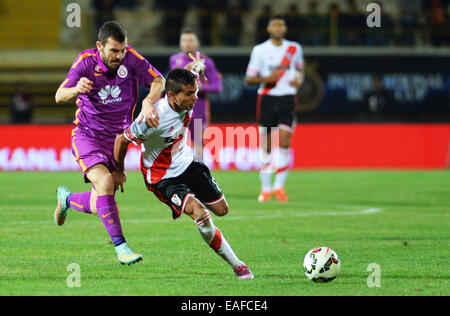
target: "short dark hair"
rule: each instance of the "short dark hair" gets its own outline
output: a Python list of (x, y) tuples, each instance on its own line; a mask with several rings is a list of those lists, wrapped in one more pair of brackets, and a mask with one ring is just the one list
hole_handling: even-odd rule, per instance
[(180, 33), (180, 36), (184, 34), (195, 34), (198, 38), (198, 35), (196, 31), (194, 29), (187, 27), (188, 28), (183, 28)]
[(102, 43), (104, 46), (110, 36), (111, 37), (116, 41), (122, 43), (126, 40), (127, 36), (127, 32), (125, 29), (119, 22), (115, 21), (108, 21), (101, 26), (98, 33), (98, 41)]
[(285, 19), (282, 15), (276, 14), (274, 15), (272, 15), (270, 16), (268, 21), (268, 25), (274, 20), (281, 20), (285, 21)]
[(195, 85), (197, 78), (192, 72), (185, 69), (180, 68), (176, 68), (169, 73), (167, 77), (165, 85), (165, 90), (167, 94), (170, 90), (176, 94), (180, 93), (183, 89), (183, 85), (186, 86), (191, 85)]

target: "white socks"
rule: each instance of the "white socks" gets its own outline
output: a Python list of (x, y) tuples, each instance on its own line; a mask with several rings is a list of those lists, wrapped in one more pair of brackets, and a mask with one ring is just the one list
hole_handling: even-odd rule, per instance
[[(268, 153), (261, 149), (260, 150), (260, 164), (261, 168), (260, 170), (261, 190), (264, 192), (272, 192), (272, 190), (278, 190), (284, 187), (288, 173), (289, 165), (291, 158), (291, 153), (290, 148), (279, 148), (273, 153)], [(272, 175), (275, 171), (276, 175), (273, 186), (272, 185)]]
[(273, 187), (273, 190), (278, 190), (284, 187), (288, 172), (291, 155), (290, 148), (279, 148), (278, 151), (278, 158), (276, 164), (276, 175)]
[(215, 227), (210, 214), (206, 209), (200, 216), (199, 218), (194, 221), (198, 228), (200, 233), (207, 244), (219, 255), (229, 264), (233, 267), (237, 267), (245, 263), (239, 260), (226, 240), (222, 234), (220, 230)]
[(266, 192), (271, 192), (272, 190), (272, 179), (273, 169), (271, 163), (271, 154), (266, 152), (264, 149), (260, 149), (259, 153), (260, 169), (260, 171), (261, 191)]

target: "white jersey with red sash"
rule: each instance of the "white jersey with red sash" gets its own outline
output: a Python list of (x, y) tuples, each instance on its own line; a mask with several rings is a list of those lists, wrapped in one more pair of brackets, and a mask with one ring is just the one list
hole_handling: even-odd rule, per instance
[(144, 119), (140, 124), (136, 119), (124, 132), (124, 135), (129, 141), (142, 146), (142, 152), (141, 169), (146, 178), (147, 184), (153, 184), (167, 178), (175, 177), (183, 173), (193, 161), (193, 152), (186, 143), (186, 132), (192, 115), (192, 111), (176, 112), (171, 108), (167, 96), (154, 104), (160, 119), (158, 128), (149, 128), (146, 124)]
[(252, 51), (249, 64), (246, 73), (247, 76), (256, 77), (264, 77), (268, 76), (276, 69), (281, 69), (281, 78), (273, 85), (260, 84), (258, 91), (258, 95), (268, 95), (274, 96), (297, 95), (297, 89), (290, 84), (290, 81), (294, 80), (296, 75), (296, 70), (302, 70), (304, 65), (302, 48), (299, 43), (286, 40), (283, 41), (281, 46), (275, 46), (270, 38), (269, 40), (255, 46)]

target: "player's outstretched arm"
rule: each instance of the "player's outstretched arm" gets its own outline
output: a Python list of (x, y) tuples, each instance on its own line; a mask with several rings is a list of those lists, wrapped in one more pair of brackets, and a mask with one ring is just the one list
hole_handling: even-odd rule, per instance
[(149, 127), (154, 128), (159, 127), (159, 117), (154, 106), (155, 103), (163, 97), (165, 89), (165, 79), (161, 76), (157, 76), (153, 81), (151, 85), (149, 93), (142, 103), (142, 108), (141, 112), (138, 117), (138, 122), (142, 122), (144, 119)]
[(114, 157), (116, 161), (116, 171), (112, 173), (115, 182), (116, 188), (119, 186), (121, 187), (121, 192), (124, 192), (123, 185), (126, 181), (126, 175), (124, 167), (124, 162), (130, 141), (126, 139), (123, 133), (116, 136), (115, 144), (114, 149)]
[(121, 133), (116, 136), (114, 148), (114, 157), (116, 161), (117, 165), (117, 170), (122, 171), (124, 170), (124, 162), (130, 141), (126, 138), (125, 137), (123, 133)]

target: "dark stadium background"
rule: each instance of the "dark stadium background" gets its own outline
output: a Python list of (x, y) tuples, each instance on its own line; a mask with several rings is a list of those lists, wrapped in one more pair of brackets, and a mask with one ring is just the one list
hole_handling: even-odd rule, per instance
[[(34, 0), (23, 2), (9, 0), (0, 2), (0, 33), (2, 37), (0, 55), (0, 127), (4, 135), (16, 133), (12, 126), (19, 124), (42, 124), (42, 131), (47, 125), (64, 124), (70, 129), (76, 107), (71, 105), (55, 105), (54, 94), (79, 51), (95, 46), (97, 28), (105, 21), (116, 18), (128, 29), (128, 41), (155, 66), (163, 73), (167, 72), (169, 55), (179, 51), (178, 44), (179, 31), (184, 27), (191, 27), (199, 32), (202, 43), (201, 51), (212, 57), (223, 76), (223, 91), (219, 94), (210, 94), (212, 124), (229, 123), (255, 123), (256, 93), (257, 87), (245, 85), (244, 77), (252, 47), (268, 38), (265, 29), (268, 15), (275, 13), (285, 16), (289, 30), (286, 38), (302, 43), (304, 51), (306, 79), (298, 94), (297, 115), (297, 136), (293, 143), (301, 149), (302, 129), (314, 126), (326, 129), (333, 126), (329, 133), (339, 132), (339, 126), (326, 124), (358, 124), (375, 128), (381, 124), (393, 124), (402, 136), (398, 138), (404, 150), (423, 156), (422, 163), (403, 166), (410, 168), (447, 168), (450, 160), (450, 137), (447, 132), (450, 121), (450, 31), (449, 1), (396, 0), (378, 1), (381, 6), (381, 28), (371, 28), (367, 26), (369, 0), (340, 1), (286, 0), (281, 1), (231, 0), (152, 1), (140, 0), (129, 1), (111, 0), (53, 1), (45, 2)], [(384, 109), (371, 109), (368, 100), (377, 80), (390, 101)], [(31, 108), (29, 115), (13, 116), (13, 100), (18, 96), (25, 97)], [(381, 158), (392, 154), (391, 147), (394, 143), (384, 146), (386, 140), (372, 130), (366, 143), (375, 139), (381, 149), (377, 154)], [(3, 159), (10, 159), (19, 144), (2, 137)], [(80, 10), (80, 27), (70, 27), (74, 12), (71, 4), (77, 4)], [(334, 145), (347, 150), (345, 133)], [(402, 167), (396, 164), (383, 164), (381, 160), (375, 166), (367, 163), (366, 167)], [(308, 139), (326, 148), (331, 148), (326, 139)], [(351, 148), (357, 152), (372, 156), (363, 148)], [(310, 153), (306, 150), (301, 156), (317, 156), (320, 152)], [(432, 158), (434, 152), (439, 152), (438, 158)], [(147, 92), (141, 88), (140, 98)], [(428, 163), (434, 159), (438, 159), (440, 163)], [(37, 149), (43, 146), (36, 142)], [(58, 144), (57, 148), (68, 145)]]

